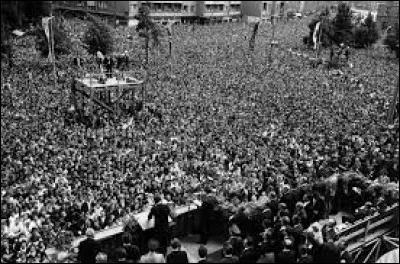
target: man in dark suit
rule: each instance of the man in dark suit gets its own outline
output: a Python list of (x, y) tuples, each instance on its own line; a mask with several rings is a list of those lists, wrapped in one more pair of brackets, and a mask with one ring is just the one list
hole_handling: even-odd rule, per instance
[(97, 254), (100, 252), (100, 244), (98, 241), (94, 240), (94, 230), (90, 228), (88, 228), (86, 232), (87, 239), (81, 242), (78, 247), (78, 256), (77, 258), (80, 263), (95, 263)]
[(200, 227), (201, 234), (200, 243), (205, 244), (207, 244), (210, 234), (211, 223), (213, 222), (214, 218), (214, 209), (217, 203), (216, 197), (212, 195), (211, 190), (210, 188), (207, 188), (205, 197), (203, 197), (202, 201), (202, 205), (200, 209), (200, 221), (201, 229)]
[(153, 217), (155, 218), (155, 222), (154, 231), (155, 237), (160, 243), (160, 249), (162, 254), (166, 255), (168, 245), (169, 237), (169, 226), (168, 219), (169, 215), (172, 219), (173, 217), (172, 213), (170, 209), (167, 205), (161, 203), (161, 198), (159, 195), (155, 195), (154, 200), (155, 204), (152, 208), (148, 216), (148, 221), (150, 221)]
[(171, 242), (172, 252), (167, 255), (166, 262), (169, 263), (189, 263), (188, 256), (186, 252), (181, 250), (181, 245), (180, 241), (176, 238)]

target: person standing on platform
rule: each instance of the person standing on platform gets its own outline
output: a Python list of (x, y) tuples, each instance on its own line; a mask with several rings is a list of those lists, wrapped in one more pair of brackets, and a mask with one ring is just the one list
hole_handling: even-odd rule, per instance
[(154, 216), (155, 220), (155, 224), (154, 229), (155, 238), (159, 241), (160, 245), (160, 250), (165, 256), (167, 252), (168, 243), (170, 238), (168, 217), (174, 218), (173, 214), (169, 207), (161, 202), (161, 198), (159, 195), (155, 195), (154, 200), (155, 204), (152, 208), (148, 216), (148, 221), (150, 221)]
[(101, 71), (102, 72), (103, 72), (103, 68), (102, 66), (104, 62), (104, 55), (100, 52), (102, 51), (97, 51), (96, 56), (97, 54), (97, 63)]
[(217, 201), (215, 197), (211, 194), (211, 189), (207, 187), (205, 197), (203, 198), (202, 205), (200, 211), (200, 233), (201, 231), (200, 239), (200, 243), (203, 244), (207, 244), (210, 234), (211, 222), (213, 221), (214, 215), (214, 208), (217, 203)]

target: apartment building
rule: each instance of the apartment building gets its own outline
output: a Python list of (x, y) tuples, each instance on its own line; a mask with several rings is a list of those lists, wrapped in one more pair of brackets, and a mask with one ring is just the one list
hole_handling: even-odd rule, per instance
[(285, 17), (287, 14), (287, 12), (302, 12), (307, 9), (310, 9), (310, 5), (306, 4), (310, 1), (242, 1), (242, 13), (244, 17), (257, 17), (263, 20), (269, 20), (273, 17)]
[(129, 7), (124, 7), (129, 10), (127, 16), (129, 21), (134, 20), (134, 18), (137, 14), (138, 10), (141, 5), (147, 5), (150, 10), (150, 15), (154, 20), (162, 22), (164, 21), (173, 20), (179, 23), (183, 23), (192, 22), (198, 20), (202, 21), (205, 20), (229, 20), (241, 16), (241, 1), (130, 1), (125, 3)]
[(128, 10), (123, 8), (125, 1), (52, 1), (54, 12), (65, 14), (69, 12), (72, 12), (76, 14), (93, 14), (99, 17), (104, 21), (108, 23), (119, 24), (126, 24), (127, 20)]
[(173, 20), (177, 22), (181, 22), (185, 23), (186, 22), (193, 21), (196, 17), (196, 5), (197, 5), (196, 1), (134, 1), (137, 2), (141, 2), (140, 5), (147, 5), (150, 9), (150, 15), (154, 20), (162, 21)]
[(229, 21), (233, 19), (237, 19), (241, 17), (242, 13), (242, 1), (197, 1), (196, 14), (198, 18), (199, 18), (201, 22), (212, 21)]
[(378, 28), (381, 30), (385, 30), (390, 26), (394, 26), (394, 25), (399, 23), (399, 2), (397, 1), (386, 1), (379, 3), (378, 7), (377, 16), (377, 20)]

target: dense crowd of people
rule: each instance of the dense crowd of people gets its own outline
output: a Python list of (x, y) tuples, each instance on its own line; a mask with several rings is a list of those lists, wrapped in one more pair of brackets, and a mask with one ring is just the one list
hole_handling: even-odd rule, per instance
[[(353, 68), (345, 68), (342, 76), (334, 75), (322, 66), (315, 68), (302, 58), (286, 52), (289, 48), (309, 52), (301, 47), (301, 37), (308, 29), (306, 20), (278, 24), (272, 64), (267, 64), (271, 26), (263, 23), (258, 33), (255, 51), (250, 54), (247, 43), (251, 29), (244, 24), (223, 24), (199, 26), (175, 25), (173, 32), (173, 54), (170, 58), (161, 52), (151, 52), (144, 95), (137, 95), (145, 105), (128, 127), (122, 125), (129, 117), (112, 117), (101, 111), (94, 112), (100, 125), (94, 129), (91, 122), (84, 124), (68, 117), (71, 79), (97, 67), (95, 58), (84, 53), (83, 69), (74, 65), (71, 56), (61, 57), (57, 63), (57, 77), (64, 80), (54, 87), (51, 64), (35, 56), (34, 51), (27, 49), (30, 39), (18, 40), (23, 48), (15, 49), (13, 69), (2, 68), (2, 84), (7, 84), (8, 89), (2, 89), (1, 148), (2, 191), (1, 196), (2, 262), (47, 262), (45, 248), (68, 243), (71, 238), (121, 224), (124, 218), (147, 209), (154, 203), (154, 194), (159, 194), (178, 205), (193, 201), (198, 193), (207, 193), (226, 215), (231, 237), (224, 247), (224, 263), (274, 258), (277, 262), (294, 261), (324, 260), (324, 254), (332, 248), (327, 244), (336, 239), (328, 238), (322, 243), (315, 243), (314, 235), (298, 235), (313, 223), (346, 206), (340, 194), (358, 198), (346, 209), (352, 211), (361, 206), (384, 206), (399, 201), (397, 196), (386, 193), (383, 188), (370, 190), (365, 184), (327, 183), (332, 175), (353, 170), (370, 181), (398, 183), (399, 120), (392, 125), (386, 124), (386, 115), (398, 74), (398, 63), (384, 57), (381, 50), (354, 50)], [(116, 53), (128, 52), (132, 69), (139, 66), (145, 57), (141, 47), (132, 45), (124, 37), (127, 31), (120, 29), (114, 31)], [(313, 255), (306, 247), (305, 239), (315, 244)], [(202, 234), (206, 243), (209, 231), (203, 223)], [(73, 32), (81, 32), (79, 23), (73, 22)], [(140, 260), (136, 248), (131, 259)], [(205, 208), (204, 220), (211, 215)], [(123, 259), (125, 250), (119, 250)], [(126, 245), (132, 242), (126, 237)], [(157, 242), (152, 241), (151, 250)]]

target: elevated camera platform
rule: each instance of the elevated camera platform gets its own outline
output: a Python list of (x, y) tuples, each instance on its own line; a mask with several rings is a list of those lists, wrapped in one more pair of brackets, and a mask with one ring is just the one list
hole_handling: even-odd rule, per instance
[(120, 113), (123, 107), (122, 105), (125, 104), (125, 106), (134, 104), (140, 96), (136, 93), (140, 87), (143, 100), (144, 88), (147, 78), (145, 71), (130, 71), (128, 72), (121, 72), (110, 74), (87, 74), (79, 78), (75, 78), (71, 88), (73, 103), (76, 109), (87, 109), (93, 113), (94, 107), (99, 107), (109, 112), (116, 114)]

